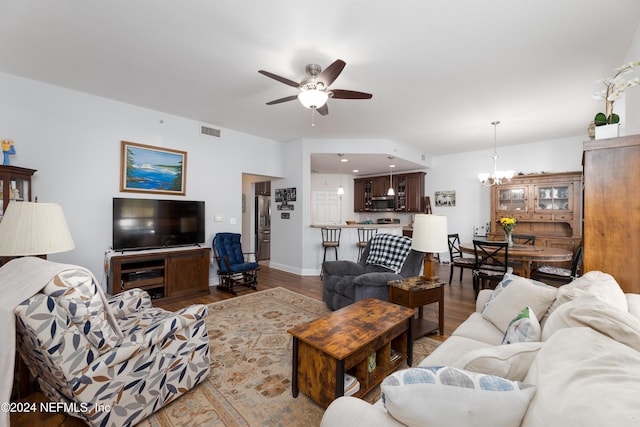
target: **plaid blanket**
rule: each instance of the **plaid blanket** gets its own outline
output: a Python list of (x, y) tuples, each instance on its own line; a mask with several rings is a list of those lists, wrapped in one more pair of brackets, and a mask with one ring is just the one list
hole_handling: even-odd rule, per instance
[(366, 262), (368, 264), (379, 265), (394, 271), (395, 273), (399, 273), (411, 249), (411, 245), (412, 241), (410, 237), (387, 234), (377, 234), (371, 239), (370, 250)]

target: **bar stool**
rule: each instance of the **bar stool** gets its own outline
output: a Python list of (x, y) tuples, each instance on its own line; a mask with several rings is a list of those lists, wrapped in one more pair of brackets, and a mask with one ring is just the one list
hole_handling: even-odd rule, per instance
[(326, 260), (327, 249), (334, 248), (335, 254), (335, 259), (338, 260), (338, 249), (340, 242), (341, 228), (331, 228), (325, 227), (321, 228), (322, 238), (322, 244), (324, 251), (323, 259), (320, 276), (323, 277), (323, 271), (324, 263)]
[(355, 244), (358, 248), (358, 261), (359, 261), (363, 251), (366, 246), (371, 239), (377, 232), (377, 228), (358, 228), (358, 242)]

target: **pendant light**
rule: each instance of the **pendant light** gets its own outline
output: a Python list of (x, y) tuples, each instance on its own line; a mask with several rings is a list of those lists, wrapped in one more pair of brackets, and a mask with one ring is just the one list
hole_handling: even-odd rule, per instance
[(339, 186), (337, 192), (338, 195), (342, 195), (345, 193), (342, 184), (342, 168), (341, 166), (343, 162), (347, 162), (349, 160), (342, 157), (345, 155), (343, 153), (339, 153), (338, 156), (340, 157), (339, 170), (340, 185)]
[(500, 124), (500, 121), (494, 121), (491, 123), (494, 127), (494, 153), (492, 157), (493, 161), (493, 171), (490, 173), (482, 173), (478, 174), (478, 178), (481, 184), (485, 186), (499, 185), (505, 182), (509, 182), (514, 175), (514, 170), (500, 171), (497, 170), (497, 161), (498, 157), (497, 152), (497, 125)]
[[(391, 164), (389, 165), (390, 169), (390, 186), (387, 192), (387, 195), (390, 196), (394, 196), (395, 194), (394, 187), (393, 189), (392, 171), (395, 166), (394, 164)], [(393, 160), (394, 156), (389, 156), (388, 158), (391, 160)]]

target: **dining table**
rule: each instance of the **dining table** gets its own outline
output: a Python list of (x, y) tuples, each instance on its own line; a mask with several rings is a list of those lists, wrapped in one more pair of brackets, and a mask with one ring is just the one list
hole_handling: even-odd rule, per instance
[[(531, 267), (532, 263), (559, 263), (573, 260), (573, 252), (569, 250), (561, 248), (542, 246), (519, 244), (514, 244), (508, 251), (508, 260), (519, 261), (522, 263), (522, 276), (530, 279), (531, 271)], [(460, 243), (460, 248), (463, 253), (471, 254), (475, 253), (473, 242)]]

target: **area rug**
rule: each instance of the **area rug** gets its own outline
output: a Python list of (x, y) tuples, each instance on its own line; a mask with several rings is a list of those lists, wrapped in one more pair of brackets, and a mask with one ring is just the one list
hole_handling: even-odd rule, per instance
[[(296, 398), (291, 397), (291, 362), (292, 338), (286, 331), (295, 325), (309, 321), (330, 312), (323, 302), (301, 295), (283, 288), (274, 288), (210, 304), (207, 325), (209, 333), (211, 360), (211, 373), (207, 380), (177, 400), (140, 423), (143, 427), (204, 426), (301, 426), (310, 427), (319, 425), (324, 409), (306, 396), (301, 394)], [(418, 362), (438, 346), (438, 341), (422, 338), (414, 343), (414, 360)], [(366, 400), (374, 401), (379, 393), (379, 388), (366, 395)]]

